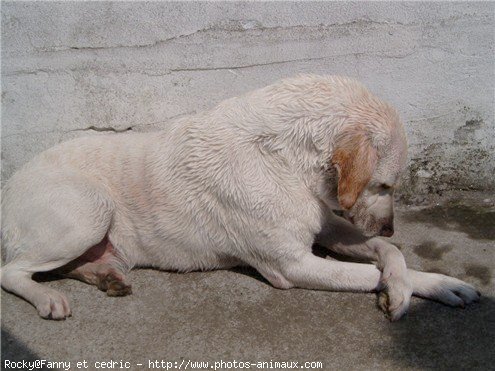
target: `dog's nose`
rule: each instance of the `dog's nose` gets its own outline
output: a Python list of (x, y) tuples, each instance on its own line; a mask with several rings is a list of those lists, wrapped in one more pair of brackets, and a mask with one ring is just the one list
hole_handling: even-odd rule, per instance
[(394, 234), (394, 230), (393, 225), (389, 224), (383, 225), (379, 233), (380, 236), (389, 237), (390, 237)]

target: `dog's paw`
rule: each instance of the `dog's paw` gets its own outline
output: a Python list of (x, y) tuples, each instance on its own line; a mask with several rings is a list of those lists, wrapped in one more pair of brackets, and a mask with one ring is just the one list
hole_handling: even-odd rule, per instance
[(69, 304), (67, 298), (62, 294), (54, 290), (50, 289), (40, 295), (35, 305), (38, 311), (39, 315), (43, 318), (48, 319), (59, 320), (63, 320), (72, 315)]
[(132, 294), (132, 287), (124, 282), (124, 280), (122, 276), (114, 272), (110, 272), (98, 281), (98, 288), (103, 291), (106, 291), (107, 295), (112, 297), (121, 296), (126, 296)]
[(441, 303), (455, 307), (464, 307), (468, 304), (479, 301), (480, 297), (480, 293), (471, 285), (461, 280), (441, 274), (432, 273), (414, 272), (412, 275), (414, 294), (421, 297), (441, 302)]
[(126, 296), (132, 294), (132, 289), (131, 285), (128, 285), (123, 282), (119, 281), (112, 281), (108, 283), (108, 288), (106, 291), (107, 295), (112, 297), (119, 296)]
[(387, 270), (384, 270), (381, 283), (383, 289), (378, 293), (378, 305), (391, 321), (396, 321), (402, 317), (407, 311), (409, 307), (413, 289), (411, 282), (406, 274), (399, 274), (399, 272), (393, 273)]

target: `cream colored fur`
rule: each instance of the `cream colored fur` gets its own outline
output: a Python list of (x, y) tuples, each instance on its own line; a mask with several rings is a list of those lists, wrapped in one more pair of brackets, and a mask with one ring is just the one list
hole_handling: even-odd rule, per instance
[[(71, 314), (65, 295), (31, 280), (32, 273), (58, 268), (76, 259), (107, 236), (116, 252), (109, 264), (124, 273), (134, 267), (148, 266), (181, 272), (233, 267), (241, 264), (253, 266), (275, 287), (369, 292), (382, 290), (389, 297), (382, 303), (393, 320), (406, 313), (412, 293), (453, 305), (462, 305), (478, 299), (478, 293), (469, 285), (459, 280), (441, 275), (408, 271), (402, 255), (396, 247), (373, 235), (393, 233), (393, 191), (406, 160), (405, 134), (397, 113), (388, 105), (372, 95), (358, 82), (344, 77), (306, 75), (284, 80), (242, 96), (224, 101), (212, 110), (172, 122), (165, 130), (156, 133), (111, 135), (78, 139), (61, 144), (40, 154), (11, 177), (2, 193), (2, 247), (5, 263), (2, 269), (2, 287), (23, 297), (34, 305), (43, 317), (61, 319)], [(315, 240), (331, 250), (376, 261), (377, 265), (338, 262), (317, 257), (310, 251)], [(355, 226), (332, 213), (344, 203), (345, 215)]]

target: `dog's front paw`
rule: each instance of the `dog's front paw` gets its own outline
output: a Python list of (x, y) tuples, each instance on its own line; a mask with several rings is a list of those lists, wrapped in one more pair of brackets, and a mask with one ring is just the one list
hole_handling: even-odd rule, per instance
[(390, 272), (384, 271), (382, 281), (383, 290), (378, 293), (378, 305), (391, 321), (395, 321), (401, 318), (407, 311), (409, 307), (413, 289), (411, 282), (409, 280), (407, 275), (391, 274)]
[(43, 318), (48, 319), (59, 320), (63, 320), (72, 315), (69, 304), (67, 298), (62, 294), (57, 291), (48, 288), (44, 288), (43, 292), (39, 293), (38, 297), (36, 298), (35, 305), (38, 311), (39, 315)]
[(480, 293), (471, 285), (461, 280), (441, 274), (417, 272), (413, 271), (409, 273), (413, 283), (413, 291), (415, 295), (426, 298), (438, 301), (444, 304), (456, 307), (463, 307), (468, 304), (479, 301), (480, 297)]

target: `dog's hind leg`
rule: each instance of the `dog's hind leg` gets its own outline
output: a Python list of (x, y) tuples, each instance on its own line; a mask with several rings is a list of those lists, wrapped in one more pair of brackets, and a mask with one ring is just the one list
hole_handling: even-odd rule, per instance
[(64, 319), (71, 314), (67, 298), (63, 294), (32, 280), (32, 275), (37, 272), (45, 272), (61, 267), (82, 255), (90, 248), (103, 240), (109, 228), (113, 213), (113, 204), (107, 197), (83, 183), (67, 184), (62, 188), (34, 198), (29, 195), (22, 197), (15, 197), (7, 193), (4, 199), (3, 210), (4, 217), (3, 224), (2, 246), (6, 257), (6, 263), (1, 269), (1, 287), (27, 300), (36, 307), (41, 317), (52, 319)]
[(85, 252), (82, 256), (55, 271), (55, 272), (64, 276), (77, 279), (90, 284), (95, 285), (101, 290), (106, 292), (108, 296), (125, 296), (132, 293), (131, 285), (126, 283), (124, 274), (125, 264), (118, 255), (108, 238), (105, 239)]

